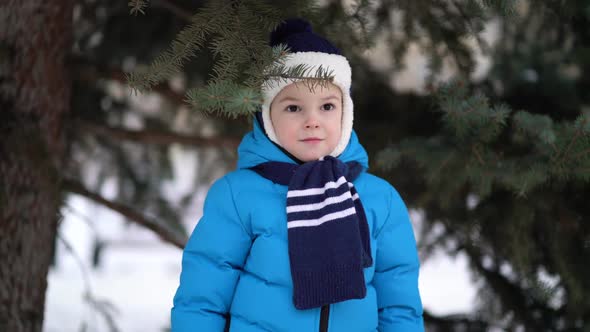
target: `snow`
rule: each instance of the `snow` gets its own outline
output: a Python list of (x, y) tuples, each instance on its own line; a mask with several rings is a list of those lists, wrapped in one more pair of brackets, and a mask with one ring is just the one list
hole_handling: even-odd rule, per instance
[[(162, 331), (169, 327), (170, 311), (173, 296), (177, 286), (180, 267), (181, 251), (161, 243), (150, 248), (121, 249), (117, 248), (107, 249), (108, 258), (104, 267), (90, 273), (91, 292), (96, 301), (104, 301), (113, 308), (111, 313), (119, 331), (131, 332), (138, 331)], [(109, 331), (107, 320), (85, 300), (86, 288), (81, 272), (71, 268), (50, 270), (46, 306), (46, 315), (43, 330), (49, 332), (80, 331), (80, 327), (86, 324), (88, 332), (97, 331)]]
[(455, 257), (451, 257), (439, 251), (422, 264), (420, 272), (419, 286), (424, 307), (430, 311), (433, 315), (443, 315), (465, 313), (470, 312), (475, 302), (476, 294), (476, 290), (473, 282), (470, 278), (468, 271), (468, 262), (467, 257), (463, 254), (459, 254)]

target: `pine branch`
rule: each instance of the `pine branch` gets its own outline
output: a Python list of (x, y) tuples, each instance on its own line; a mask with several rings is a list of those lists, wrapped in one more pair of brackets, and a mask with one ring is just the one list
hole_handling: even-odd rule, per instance
[(280, 62), (279, 62), (268, 69), (263, 75), (264, 81), (264, 85), (270, 88), (275, 84), (279, 84), (281, 82), (292, 82), (301, 81), (309, 90), (314, 91), (319, 87), (324, 88), (330, 83), (333, 82), (334, 76), (333, 70), (329, 70), (321, 65), (316, 68), (305, 64), (301, 64), (289, 67)]
[(436, 97), (443, 115), (444, 124), (458, 140), (464, 143), (471, 140), (487, 143), (491, 142), (497, 138), (505, 127), (511, 111), (506, 105), (500, 105), (494, 108), (490, 106), (487, 97), (481, 94), (468, 95), (467, 84), (461, 81), (452, 81), (441, 86), (436, 93)]
[(133, 15), (137, 15), (138, 12), (145, 15), (144, 9), (147, 7), (147, 1), (145, 0), (129, 0), (128, 5), (130, 8), (130, 13)]
[(189, 103), (197, 110), (209, 113), (216, 113), (225, 115), (231, 117), (237, 117), (238, 115), (251, 114), (256, 111), (263, 101), (261, 96), (256, 90), (249, 88), (245, 88), (237, 84), (224, 81), (211, 84), (203, 88), (190, 90), (187, 94)]
[(368, 0), (356, 0), (356, 7), (354, 11), (350, 16), (351, 21), (356, 22), (360, 31), (362, 43), (364, 47), (369, 48), (373, 47), (375, 45), (374, 41), (376, 36), (378, 26), (375, 19), (370, 15), (374, 15), (372, 5), (372, 1)]
[(590, 159), (587, 154), (590, 149), (590, 113), (584, 112), (572, 123), (562, 123), (557, 133), (557, 147), (556, 152), (551, 155), (550, 160), (551, 167), (550, 171), (552, 175), (562, 180), (566, 180), (570, 178), (578, 179), (585, 182), (590, 180), (590, 175), (586, 174), (584, 170), (590, 168)]
[[(554, 124), (551, 118), (545, 115), (533, 114), (523, 111), (518, 111), (513, 118), (513, 124), (515, 128), (515, 133), (520, 136), (515, 136), (517, 141), (523, 141), (527, 140), (532, 141), (539, 152), (545, 154), (553, 152), (557, 152), (557, 148), (554, 144), (556, 140), (556, 133), (554, 129)], [(547, 147), (551, 147), (552, 151), (548, 151)]]
[(144, 72), (135, 72), (128, 75), (127, 80), (135, 91), (144, 91), (165, 80), (181, 69), (185, 61), (194, 56), (203, 46), (206, 40), (213, 39), (209, 45), (215, 59), (211, 77), (206, 87), (192, 89), (187, 94), (188, 102), (198, 110), (233, 117), (243, 114), (250, 114), (258, 110), (261, 103), (260, 90), (263, 84), (273, 84), (278, 81), (302, 81), (312, 90), (318, 86), (324, 86), (333, 80), (333, 73), (322, 67), (296, 66), (289, 68), (284, 65), (284, 58), (288, 56), (284, 46), (271, 49), (267, 46), (268, 33), (280, 22), (279, 13), (275, 6), (271, 6), (255, 0), (210, 2), (191, 19), (191, 24), (179, 33), (169, 50), (160, 55)]
[[(590, 116), (582, 115), (575, 123), (573, 127), (575, 131), (574, 135), (571, 139), (564, 152), (560, 154), (560, 159), (555, 163), (560, 164), (565, 161), (565, 158), (569, 157), (570, 152), (572, 148), (582, 137), (586, 137), (590, 136), (590, 128), (586, 128), (590, 122)], [(574, 158), (570, 158), (571, 161)]]
[(506, 17), (510, 17), (514, 15), (516, 12), (516, 7), (517, 3), (516, 0), (483, 0), (483, 5), (493, 9), (495, 9), (502, 15)]
[(155, 59), (145, 72), (136, 71), (127, 75), (127, 80), (132, 88), (137, 91), (143, 92), (147, 91), (156, 84), (169, 78), (180, 71), (185, 62), (194, 57), (204, 44), (206, 37), (217, 31), (223, 30), (227, 17), (220, 13), (226, 13), (231, 9), (232, 1), (214, 1), (210, 0), (202, 10), (191, 18), (191, 23), (179, 33), (169, 49)]
[(506, 312), (511, 312), (530, 327), (535, 326), (542, 328), (539, 324), (537, 319), (533, 316), (533, 309), (541, 311), (543, 315), (552, 316), (556, 314), (556, 310), (549, 307), (544, 303), (542, 303), (524, 293), (525, 289), (518, 285), (516, 285), (498, 271), (487, 268), (482, 264), (481, 255), (476, 253), (478, 249), (470, 245), (467, 245), (462, 247), (470, 259), (471, 264), (476, 268), (476, 270), (484, 276), (488, 286), (494, 289), (494, 293), (498, 296), (501, 301)]
[(200, 147), (220, 147), (234, 149), (239, 145), (239, 141), (229, 138), (206, 138), (197, 136), (185, 135), (176, 133), (151, 130), (133, 130), (122, 128), (111, 127), (103, 124), (98, 124), (83, 120), (77, 120), (72, 124), (76, 129), (83, 133), (87, 132), (107, 138), (113, 138), (131, 141), (143, 144), (150, 144), (167, 145), (176, 143), (186, 145)]
[(569, 154), (570, 151), (572, 147), (580, 137), (582, 134), (581, 130), (577, 130), (564, 151), (559, 154), (559, 159), (555, 162), (559, 165), (563, 164)]
[(435, 331), (455, 331), (459, 330), (468, 331), (488, 331), (489, 329), (494, 327), (501, 328), (499, 325), (476, 317), (470, 317), (470, 315), (450, 315), (438, 316), (433, 314), (427, 310), (423, 311), (424, 322), (427, 326), (431, 324), (436, 327)]
[(116, 212), (139, 225), (152, 231), (164, 241), (174, 245), (181, 249), (184, 247), (188, 239), (185, 234), (179, 234), (164, 224), (151, 220), (127, 206), (106, 199), (101, 196), (86, 189), (82, 184), (75, 180), (69, 179), (64, 179), (62, 183), (64, 190), (76, 194), (83, 196)]
[(572, 155), (570, 159), (574, 160), (578, 160), (579, 159), (584, 158), (590, 155), (590, 148), (583, 150), (576, 153)]
[(477, 144), (473, 144), (471, 149), (473, 153), (476, 157), (480, 165), (483, 166), (485, 165), (485, 163), (479, 151), (478, 145)]
[[(167, 0), (152, 0), (161, 7), (167, 9), (175, 15), (189, 22), (192, 16), (192, 15), (185, 10), (179, 7), (171, 1)], [(128, 5), (130, 8), (130, 15), (137, 15), (138, 12), (145, 15), (144, 9), (148, 7), (149, 0), (129, 0)]]

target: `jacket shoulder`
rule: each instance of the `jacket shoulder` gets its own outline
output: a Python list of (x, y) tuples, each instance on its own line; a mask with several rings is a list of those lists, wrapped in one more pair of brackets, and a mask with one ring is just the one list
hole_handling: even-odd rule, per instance
[(370, 173), (364, 172), (359, 176), (355, 182), (355, 187), (365, 187), (369, 189), (369, 191), (378, 195), (390, 195), (397, 192), (393, 186), (390, 183), (383, 179)]
[(260, 176), (252, 170), (241, 169), (227, 173), (218, 179), (214, 181), (208, 191), (205, 203), (205, 209), (209, 206), (222, 206), (226, 209), (231, 208), (235, 209), (237, 215), (246, 229), (249, 229), (248, 209), (244, 208), (254, 203), (261, 186)]
[(366, 172), (361, 174), (354, 184), (363, 201), (371, 202), (370, 204), (375, 210), (380, 217), (376, 225), (377, 234), (379, 233), (387, 220), (394, 216), (395, 216), (394, 220), (402, 220), (401, 216), (406, 216), (408, 213), (406, 205), (398, 191), (387, 181), (375, 175)]
[[(252, 211), (259, 209), (263, 209), (265, 200), (276, 195), (277, 191), (276, 185), (272, 182), (264, 178), (254, 171), (247, 169), (237, 169), (226, 174), (216, 182), (222, 181), (226, 183), (228, 189), (226, 193), (227, 198), (231, 198), (233, 205), (244, 223), (247, 227), (251, 227), (251, 219)], [(285, 192), (286, 195), (286, 187)]]
[(238, 169), (229, 172), (222, 177), (226, 179), (231, 183), (235, 183), (245, 181), (254, 181), (259, 180), (260, 176), (255, 171), (248, 169)]
[(229, 185), (232, 189), (234, 199), (237, 199), (245, 193), (251, 194), (259, 192), (264, 191), (264, 187), (272, 183), (272, 182), (262, 177), (254, 171), (247, 169), (240, 169), (229, 172), (222, 178), (227, 181)]

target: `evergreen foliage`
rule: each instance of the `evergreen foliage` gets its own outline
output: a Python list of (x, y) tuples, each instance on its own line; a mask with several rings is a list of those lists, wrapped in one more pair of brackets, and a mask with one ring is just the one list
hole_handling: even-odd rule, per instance
[(413, 139), (405, 140), (380, 152), (381, 167), (388, 168), (396, 166), (403, 157), (415, 159), (425, 171), (425, 176), (431, 181), (443, 181), (444, 174), (455, 173), (465, 170), (462, 177), (453, 179), (457, 188), (467, 184), (473, 187), (480, 198), (486, 198), (492, 191), (492, 185), (496, 184), (520, 197), (544, 185), (560, 185), (569, 180), (587, 182), (590, 175), (590, 132), (588, 128), (590, 112), (583, 112), (573, 121), (563, 121), (556, 123), (547, 115), (532, 114), (525, 111), (512, 112), (507, 105), (502, 104), (496, 107), (490, 107), (488, 99), (480, 93), (469, 95), (465, 83), (455, 82), (442, 86), (437, 92), (437, 103), (441, 108), (444, 130), (438, 135), (423, 139)]
[(440, 129), (423, 137), (406, 138), (380, 151), (378, 157), (381, 167), (395, 174), (408, 167), (404, 163), (417, 166), (426, 183), (413, 182), (417, 206), (424, 210), (429, 225), (442, 224), (446, 228), (443, 234), (423, 245), (445, 246), (452, 239), (451, 252), (467, 254), (477, 279), (484, 281), (481, 290), (480, 318), (508, 330), (524, 327), (528, 330), (582, 330), (588, 323), (590, 311), (588, 299), (581, 295), (590, 293), (589, 271), (583, 267), (590, 258), (588, 214), (590, 163), (588, 96), (581, 91), (588, 88), (587, 79), (575, 73), (579, 69), (588, 67), (589, 58), (582, 56), (590, 41), (586, 28), (590, 18), (587, 3), (571, 3), (562, 8), (532, 0), (501, 22), (499, 41), (495, 47), (492, 69), (483, 82), (459, 80), (443, 85), (436, 90), (433, 108), (439, 113)]
[(145, 9), (146, 8), (148, 4), (147, 5), (146, 1), (140, 0), (130, 0), (128, 4), (128, 5), (130, 8), (130, 13), (136, 15), (137, 15), (137, 13), (145, 14), (144, 8)]
[[(194, 88), (187, 92), (188, 101), (195, 109), (210, 113), (218, 113), (234, 118), (239, 115), (254, 113), (262, 103), (260, 88), (263, 84), (274, 84), (274, 81), (303, 79), (311, 88), (332, 80), (331, 73), (320, 67), (314, 70), (305, 66), (285, 67), (283, 58), (288, 56), (288, 49), (280, 46), (272, 48), (268, 46), (268, 35), (280, 22), (280, 10), (262, 1), (247, 1), (209, 1), (198, 13), (193, 16), (189, 25), (179, 33), (169, 49), (156, 58), (146, 71), (128, 74), (129, 84), (139, 91), (146, 92), (156, 84), (170, 78), (181, 71), (184, 63), (197, 54), (209, 40), (208, 48), (215, 60), (207, 86)], [(314, 7), (300, 1), (290, 5), (313, 11)], [(142, 3), (134, 3), (131, 11), (135, 12)]]

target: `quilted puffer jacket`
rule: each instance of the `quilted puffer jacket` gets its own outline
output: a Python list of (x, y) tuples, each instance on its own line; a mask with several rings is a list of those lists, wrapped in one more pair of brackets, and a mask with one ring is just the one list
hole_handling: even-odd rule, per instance
[[(364, 299), (339, 302), (320, 308), (297, 310), (293, 304), (293, 289), (289, 263), (286, 210), (286, 186), (271, 182), (248, 168), (267, 161), (294, 162), (266, 137), (258, 123), (254, 120), (254, 130), (245, 136), (239, 147), (238, 169), (217, 180), (209, 190), (205, 203), (203, 216), (195, 228), (183, 252), (182, 267), (179, 286), (173, 301), (171, 320), (173, 332), (221, 332), (229, 328), (229, 332), (324, 332), (414, 332), (423, 331), (422, 307), (418, 287), (419, 261), (414, 237), (406, 206), (394, 188), (384, 180), (363, 171), (353, 183), (364, 205), (370, 232), (373, 265), (364, 270), (367, 293)], [(338, 158), (344, 162), (357, 161), (368, 169), (368, 156), (353, 132), (348, 146)]]

